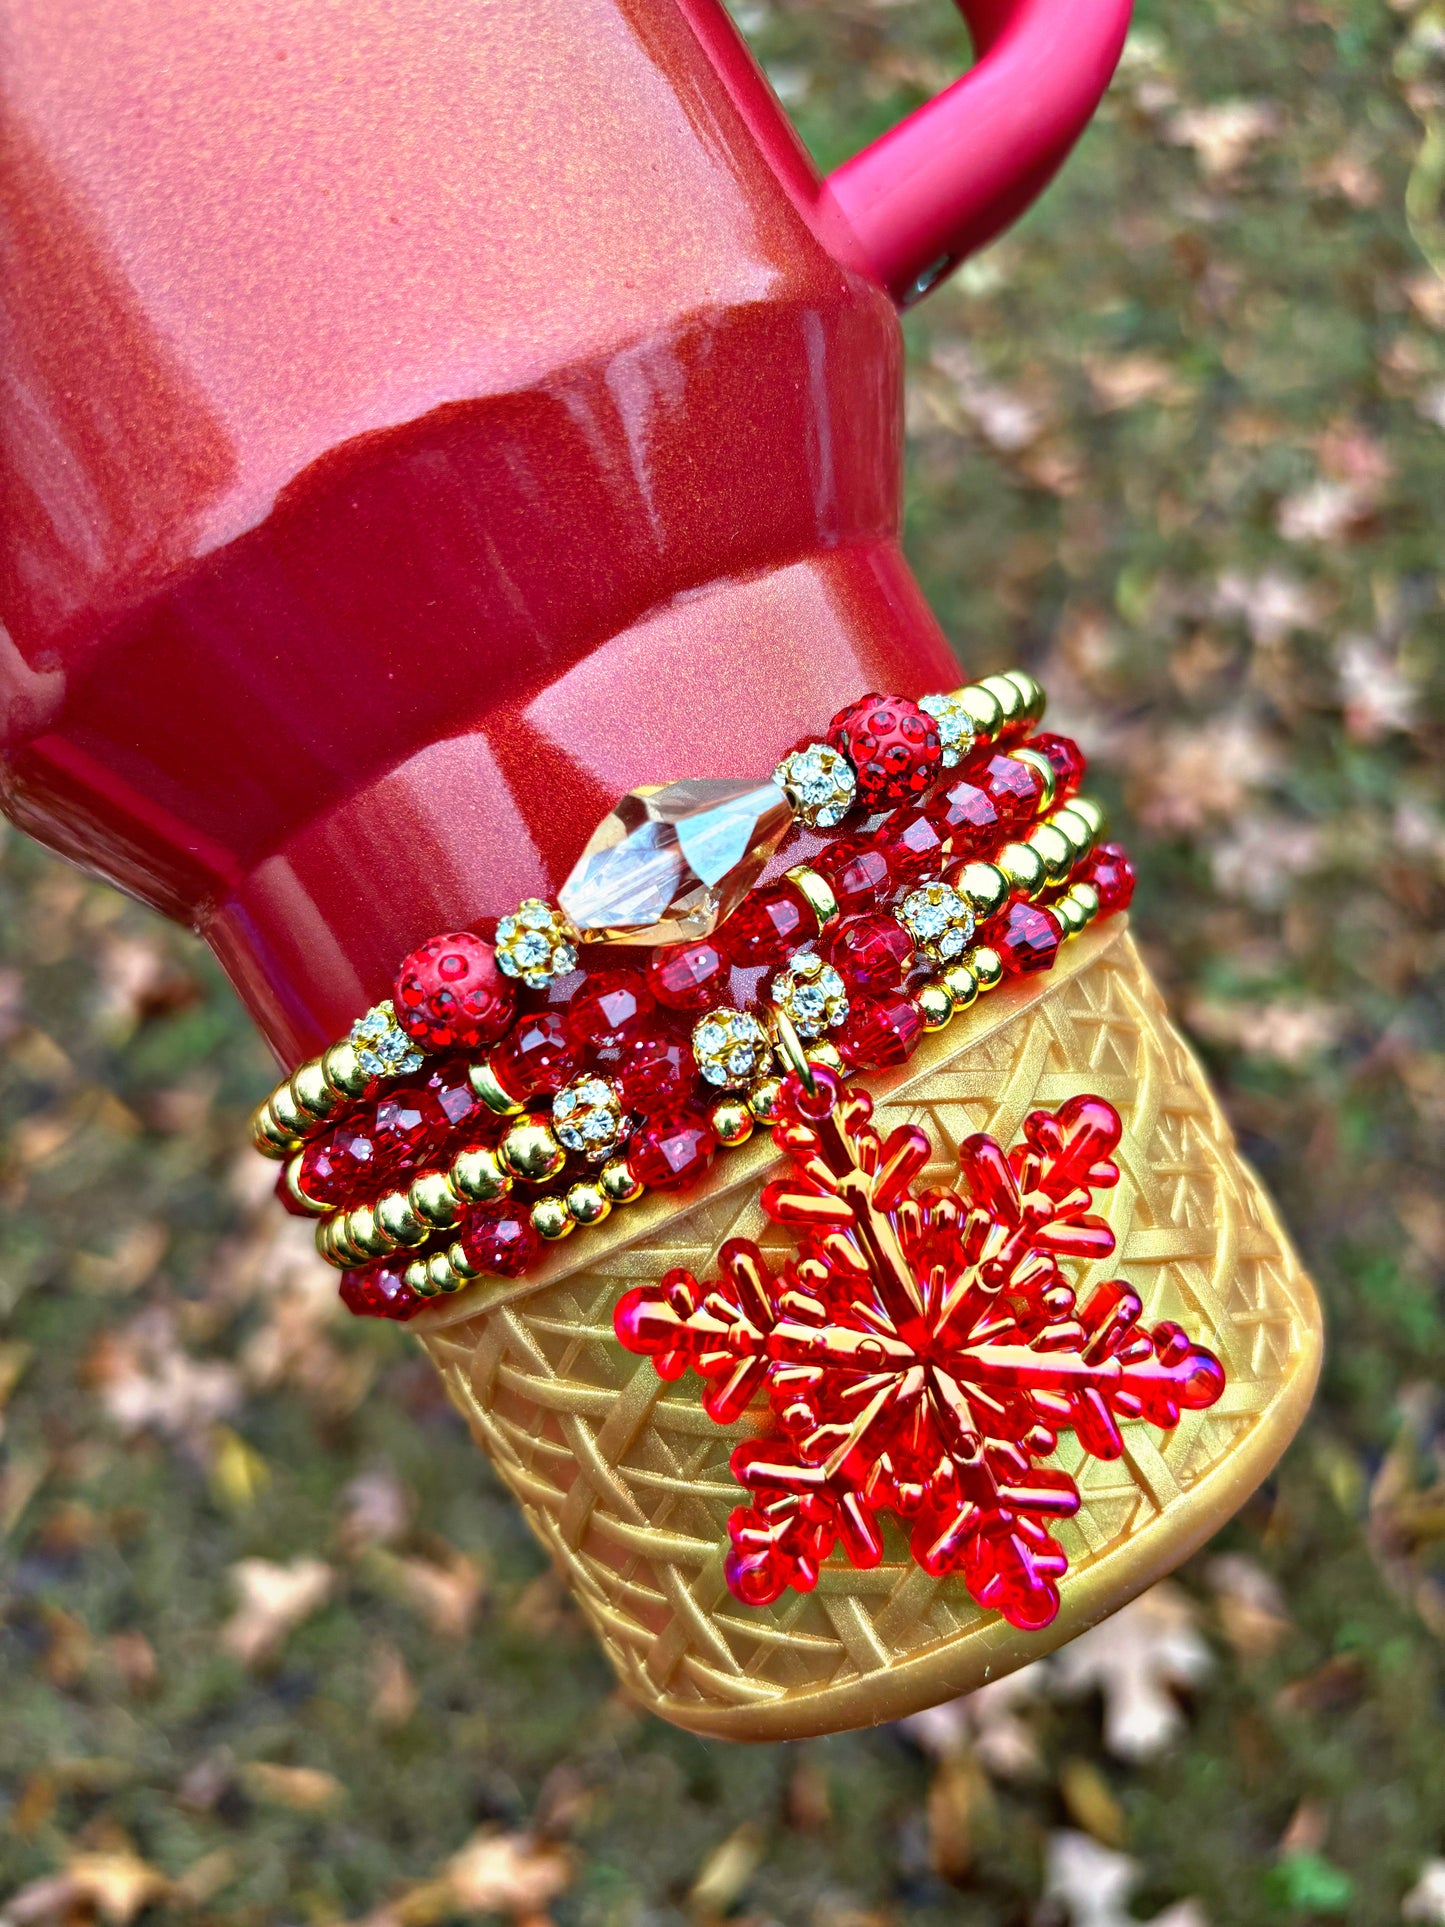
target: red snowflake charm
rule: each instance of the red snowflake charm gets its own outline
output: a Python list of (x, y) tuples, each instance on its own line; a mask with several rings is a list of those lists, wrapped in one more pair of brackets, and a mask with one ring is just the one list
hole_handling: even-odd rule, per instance
[(1139, 1295), (1122, 1280), (1100, 1284), (1080, 1306), (1057, 1261), (1106, 1258), (1116, 1243), (1107, 1223), (1090, 1212), (1094, 1192), (1116, 1185), (1120, 1120), (1108, 1103), (1087, 1094), (1025, 1119), (1022, 1142), (1006, 1155), (994, 1139), (976, 1134), (958, 1153), (966, 1195), (943, 1189), (914, 1194), (913, 1182), (933, 1155), (923, 1130), (903, 1125), (882, 1142), (870, 1123), (871, 1099), (815, 1065), (811, 1095), (792, 1078), (784, 1088), (789, 1115), (773, 1133), (793, 1169), (762, 1192), (768, 1216), (797, 1230), (798, 1254), (773, 1275), (757, 1245), (733, 1239), (720, 1252), (721, 1278), (706, 1287), (682, 1269), (624, 1295), (614, 1312), (617, 1338), (671, 1381), (691, 1367), (705, 1380), (704, 1409), (725, 1424), (764, 1394), (777, 1433), (736, 1447), (731, 1469), (753, 1502), (731, 1514), (727, 1584), (744, 1604), (768, 1605), (790, 1586), (806, 1592), (838, 1543), (857, 1568), (877, 1566), (884, 1554), (881, 1515), (891, 1512), (908, 1532), (913, 1557), (932, 1575), (960, 1574), (975, 1601), (1024, 1629), (1042, 1628), (1055, 1617), (1066, 1559), (1050, 1524), (1079, 1510), (1080, 1493), (1067, 1472), (1044, 1464), (1066, 1430), (1096, 1459), (1122, 1454), (1121, 1420), (1173, 1428), (1183, 1410), (1211, 1406), (1224, 1389), (1220, 1362), (1171, 1321), (1142, 1327)]

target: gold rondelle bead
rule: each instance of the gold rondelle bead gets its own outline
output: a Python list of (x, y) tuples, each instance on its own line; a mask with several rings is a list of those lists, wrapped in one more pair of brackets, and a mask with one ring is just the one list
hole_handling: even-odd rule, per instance
[(570, 1213), (566, 1199), (558, 1197), (547, 1197), (536, 1201), (531, 1208), (531, 1220), (534, 1228), (542, 1238), (551, 1241), (561, 1240), (575, 1229), (575, 1221)]
[(777, 1105), (782, 1087), (782, 1080), (774, 1075), (757, 1080), (751, 1087), (748, 1096), (748, 1105), (754, 1117), (765, 1123), (772, 1123), (776, 1117)]
[(993, 695), (999, 704), (1002, 716), (1001, 728), (1014, 728), (1025, 721), (1027, 712), (1024, 692), (1012, 678), (1002, 673), (982, 678), (979, 686)]
[(279, 1086), (270, 1099), (269, 1106), (270, 1112), (277, 1125), (293, 1140), (304, 1138), (309, 1130), (314, 1129), (317, 1120), (302, 1112), (288, 1083)]
[(284, 1130), (274, 1116), (268, 1099), (255, 1109), (250, 1120), (251, 1137), (254, 1148), (263, 1156), (272, 1161), (280, 1161), (289, 1157), (296, 1147), (296, 1141), (292, 1135)]
[(967, 898), (979, 921), (985, 921), (1003, 908), (1010, 894), (1009, 880), (998, 866), (990, 863), (973, 862), (965, 865), (954, 881), (955, 887)]
[(1020, 745), (1008, 751), (1011, 757), (1033, 769), (1038, 775), (1043, 786), (1036, 813), (1041, 816), (1052, 808), (1057, 791), (1057, 774), (1047, 757), (1025, 745)]
[(426, 1173), (414, 1180), (408, 1194), (410, 1207), (417, 1217), (433, 1228), (446, 1229), (456, 1224), (462, 1213), (462, 1205), (448, 1173)]
[(1003, 708), (996, 696), (980, 682), (965, 686), (956, 692), (957, 699), (973, 723), (976, 747), (983, 747), (996, 737), (1004, 722)]
[(322, 1055), (320, 1062), (325, 1081), (340, 1099), (360, 1099), (373, 1081), (361, 1065), (357, 1051), (348, 1038), (333, 1045)]
[(1085, 923), (1091, 922), (1098, 916), (1100, 908), (1100, 900), (1096, 886), (1086, 881), (1080, 881), (1073, 884), (1067, 894), (1069, 899), (1078, 904), (1084, 915)]
[(840, 1076), (846, 1076), (846, 1069), (841, 1054), (835, 1045), (825, 1039), (809, 1040), (805, 1047), (805, 1053), (810, 1063), (820, 1065)]
[(955, 1013), (971, 1006), (977, 999), (979, 992), (979, 981), (973, 970), (967, 964), (955, 964), (943, 973), (941, 981), (951, 997)]
[(747, 1102), (739, 1098), (726, 1098), (714, 1105), (710, 1113), (711, 1126), (720, 1143), (730, 1148), (736, 1147), (747, 1141), (754, 1129), (754, 1118)]
[(311, 1199), (301, 1188), (299, 1181), (303, 1159), (303, 1153), (296, 1153), (287, 1162), (283, 1175), (285, 1188), (288, 1194), (305, 1213), (312, 1216), (324, 1216), (330, 1207)]
[(1086, 926), (1088, 920), (1080, 905), (1067, 893), (1050, 905), (1053, 914), (1058, 918), (1063, 930), (1063, 934), (1066, 939), (1079, 935)]
[(435, 1288), (431, 1282), (427, 1259), (419, 1258), (409, 1262), (404, 1271), (404, 1281), (410, 1289), (425, 1297), (435, 1295)]
[(599, 1184), (594, 1181), (580, 1181), (570, 1187), (566, 1195), (567, 1210), (575, 1223), (584, 1226), (595, 1225), (605, 1219), (610, 1213), (612, 1206)]
[(1005, 672), (1007, 678), (1018, 686), (1024, 698), (1025, 712), (1030, 722), (1036, 724), (1042, 720), (1046, 709), (1046, 692), (1038, 680), (1025, 670), (1014, 668)]
[(1094, 833), (1086, 818), (1067, 804), (1054, 812), (1048, 819), (1050, 826), (1059, 830), (1070, 843), (1075, 864), (1087, 855), (1093, 844)]
[(408, 1192), (396, 1192), (383, 1197), (375, 1207), (377, 1222), (396, 1247), (410, 1247), (424, 1242), (434, 1227), (415, 1211)]
[(604, 1165), (597, 1181), (603, 1193), (611, 1204), (620, 1205), (633, 1202), (643, 1194), (644, 1187), (632, 1171), (625, 1158), (613, 1158)]
[(566, 1154), (549, 1125), (538, 1118), (512, 1126), (497, 1149), (502, 1166), (514, 1176), (531, 1183), (542, 1183), (556, 1175), (565, 1162)]
[(336, 1098), (324, 1074), (321, 1060), (317, 1057), (301, 1065), (288, 1080), (293, 1096), (300, 1107), (319, 1123), (325, 1122), (333, 1115), (336, 1108)]
[(998, 855), (998, 866), (1012, 887), (1031, 899), (1046, 886), (1047, 871), (1043, 857), (1027, 843), (1009, 843)]
[(520, 1115), (525, 1109), (524, 1105), (511, 1097), (495, 1076), (488, 1061), (470, 1065), (468, 1074), (469, 1082), (474, 1093), (497, 1115), (510, 1116)]
[(426, 1261), (426, 1273), (431, 1286), (432, 1294), (450, 1293), (460, 1289), (465, 1280), (452, 1265), (446, 1253), (438, 1252), (431, 1255)]
[(953, 1017), (955, 1007), (953, 998), (943, 982), (925, 983), (918, 991), (916, 999), (926, 1031), (935, 1031), (946, 1027)]
[(346, 1240), (369, 1258), (388, 1256), (395, 1248), (394, 1242), (381, 1226), (372, 1207), (363, 1205), (346, 1214)]
[(990, 947), (980, 946), (971, 953), (970, 964), (981, 992), (995, 989), (1004, 977), (1003, 961), (998, 952)]
[(464, 1198), (472, 1202), (490, 1202), (505, 1196), (511, 1189), (512, 1179), (503, 1168), (495, 1152), (485, 1148), (462, 1152), (455, 1161), (449, 1174), (450, 1186)]
[(1028, 838), (1028, 844), (1042, 860), (1044, 867), (1044, 882), (1047, 887), (1057, 887), (1067, 880), (1075, 859), (1075, 853), (1069, 838), (1052, 821), (1035, 825)]
[(342, 1269), (348, 1269), (366, 1263), (368, 1254), (352, 1243), (349, 1234), (349, 1213), (341, 1212), (318, 1229), (317, 1238), (318, 1248), (328, 1262)]
[(1096, 841), (1103, 833), (1107, 819), (1103, 808), (1090, 797), (1075, 795), (1070, 801), (1067, 807), (1086, 821), (1089, 825)]
[(460, 1241), (454, 1241), (447, 1248), (447, 1257), (450, 1264), (462, 1279), (469, 1282), (482, 1275), (482, 1269), (471, 1261)]

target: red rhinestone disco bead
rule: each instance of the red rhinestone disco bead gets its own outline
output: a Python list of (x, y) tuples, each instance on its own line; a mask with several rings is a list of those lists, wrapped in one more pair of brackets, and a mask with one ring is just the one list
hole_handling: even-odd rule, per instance
[(625, 1106), (634, 1111), (651, 1110), (690, 1091), (698, 1073), (691, 1046), (682, 1038), (656, 1025), (642, 1023), (620, 1036), (616, 1049), (608, 1052), (605, 1063), (600, 1052), (592, 1055), (593, 1066), (618, 1086)]
[(344, 1272), (340, 1281), (339, 1294), (343, 1303), (354, 1315), (403, 1321), (410, 1319), (426, 1300), (405, 1283), (405, 1264), (396, 1260), (380, 1260), (364, 1267)]
[(1099, 846), (1089, 857), (1083, 871), (1084, 878), (1093, 884), (1099, 895), (1101, 915), (1117, 912), (1127, 908), (1134, 892), (1136, 875), (1132, 862), (1121, 846), (1110, 843)]
[(1050, 732), (1044, 732), (1033, 736), (1025, 746), (1038, 752), (1049, 762), (1055, 773), (1055, 806), (1061, 805), (1078, 790), (1086, 769), (1086, 760), (1077, 743), (1072, 739)]
[(911, 1056), (923, 1032), (923, 1019), (915, 1003), (908, 998), (897, 993), (852, 999), (845, 1023), (831, 1036), (845, 1062), (858, 1070), (902, 1064)]
[(769, 965), (780, 961), (819, 932), (816, 915), (799, 889), (791, 882), (784, 879), (749, 896), (720, 927), (717, 938), (730, 962), (743, 968)]
[(435, 937), (408, 956), (397, 975), (392, 999), (398, 1022), (409, 1035), (428, 1049), (475, 1048), (501, 1036), (512, 1020), (516, 996), (514, 984), (498, 968), (493, 947), (471, 932), (463, 931)]
[(999, 954), (1006, 974), (1013, 976), (1034, 973), (1052, 968), (1062, 939), (1062, 926), (1052, 912), (1037, 905), (1014, 900), (987, 928), (986, 940)]
[(523, 1015), (508, 1036), (491, 1052), (490, 1067), (503, 1086), (519, 1103), (535, 1095), (554, 1094), (570, 1081), (578, 1066), (580, 1054), (561, 1016), (550, 1010)]
[(638, 1179), (651, 1188), (661, 1190), (688, 1188), (704, 1176), (716, 1155), (717, 1141), (707, 1118), (688, 1108), (667, 1111), (646, 1121), (627, 1148), (627, 1162)]
[(866, 809), (888, 808), (916, 797), (930, 787), (941, 766), (941, 744), (935, 720), (909, 700), (870, 693), (840, 712), (831, 721), (827, 740), (850, 759), (857, 779), (857, 803)]
[(376, 1187), (380, 1162), (370, 1126), (372, 1114), (367, 1106), (356, 1116), (346, 1120), (304, 1149), (299, 1177), (300, 1188), (317, 1203), (337, 1208), (349, 1203), (359, 1192)]
[(475, 1206), (469, 1211), (461, 1229), (458, 1240), (469, 1263), (488, 1274), (510, 1277), (522, 1276), (538, 1254), (541, 1242), (527, 1211), (506, 1199)]
[(913, 959), (914, 945), (895, 917), (881, 912), (845, 918), (828, 934), (827, 955), (852, 989), (869, 992), (895, 989), (902, 981)]
[(670, 1009), (684, 1011), (700, 1010), (726, 997), (730, 967), (720, 948), (709, 940), (703, 939), (688, 944), (660, 947), (653, 952), (648, 965), (648, 984), (658, 1002)]
[(622, 969), (600, 972), (585, 979), (570, 1000), (565, 1019), (568, 1034), (579, 1047), (603, 1043), (609, 1036), (622, 1033), (638, 1019), (646, 1017), (655, 1007), (655, 997), (640, 972)]
[(829, 884), (842, 914), (865, 911), (882, 903), (891, 893), (894, 886), (886, 854), (876, 843), (850, 838), (839, 838), (827, 846), (812, 859), (812, 866)]
[(875, 841), (884, 854), (894, 885), (905, 885), (940, 876), (949, 851), (945, 836), (930, 812), (900, 810), (878, 830)]

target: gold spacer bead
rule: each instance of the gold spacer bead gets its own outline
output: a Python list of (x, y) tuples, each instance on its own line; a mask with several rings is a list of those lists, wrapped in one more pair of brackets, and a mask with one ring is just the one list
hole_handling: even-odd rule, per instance
[(846, 1068), (840, 1052), (835, 1045), (825, 1039), (810, 1040), (804, 1047), (806, 1057), (810, 1063), (820, 1065), (840, 1076), (846, 1076)]
[(279, 1130), (285, 1133), (290, 1140), (302, 1139), (314, 1128), (317, 1120), (302, 1112), (296, 1101), (288, 1083), (279, 1086), (269, 1101), (270, 1114)]
[(435, 1295), (436, 1288), (431, 1281), (428, 1259), (418, 1258), (409, 1262), (404, 1271), (404, 1281), (410, 1289), (423, 1296)]
[(820, 933), (839, 916), (839, 907), (834, 892), (824, 877), (805, 862), (795, 866), (784, 874), (796, 886), (814, 912)]
[(1026, 694), (1011, 677), (1002, 673), (982, 678), (979, 686), (990, 693), (999, 704), (1001, 712), (1000, 732), (1017, 730), (1027, 722)]
[(408, 1192), (394, 1192), (383, 1197), (375, 1207), (375, 1214), (379, 1227), (391, 1241), (393, 1247), (409, 1247), (423, 1243), (434, 1227), (416, 1212)]
[(589, 1226), (599, 1223), (609, 1215), (612, 1208), (611, 1203), (596, 1181), (581, 1181), (571, 1186), (566, 1195), (566, 1207), (573, 1221), (578, 1225)]
[(955, 692), (956, 700), (969, 716), (974, 728), (976, 748), (984, 747), (995, 739), (1004, 722), (1004, 710), (997, 697), (981, 683), (968, 684)]
[(280, 1161), (289, 1157), (295, 1149), (296, 1139), (284, 1130), (273, 1114), (269, 1097), (253, 1111), (250, 1121), (251, 1140), (260, 1155), (272, 1161)]
[(394, 1242), (378, 1222), (376, 1213), (371, 1206), (363, 1205), (345, 1214), (345, 1240), (368, 1258), (387, 1257), (395, 1248)]
[(1003, 981), (1004, 973), (1002, 960), (998, 952), (991, 947), (980, 946), (971, 953), (970, 966), (976, 978), (980, 993), (995, 989)]
[(424, 1224), (437, 1229), (447, 1229), (457, 1223), (462, 1213), (461, 1203), (450, 1173), (425, 1173), (412, 1182), (408, 1194), (410, 1209)]
[(316, 1247), (319, 1254), (326, 1263), (340, 1269), (348, 1268), (349, 1261), (341, 1257), (338, 1243), (340, 1221), (339, 1217), (332, 1217), (318, 1224), (314, 1232)]
[(1060, 922), (1065, 940), (1079, 935), (1089, 921), (1082, 908), (1070, 894), (1066, 893), (1049, 906)]
[(555, 1176), (565, 1163), (566, 1154), (548, 1123), (536, 1118), (515, 1125), (509, 1130), (498, 1149), (499, 1161), (510, 1174), (529, 1183), (540, 1184)]
[(1015, 760), (1025, 764), (1039, 775), (1043, 788), (1036, 813), (1041, 816), (1052, 808), (1057, 791), (1057, 774), (1047, 757), (1025, 745), (1010, 749), (1009, 754)]
[(547, 1197), (536, 1200), (531, 1209), (531, 1220), (534, 1228), (541, 1237), (549, 1241), (561, 1240), (575, 1230), (575, 1222), (563, 1197)]
[(309, 1216), (324, 1216), (330, 1208), (308, 1197), (301, 1188), (299, 1181), (304, 1154), (296, 1153), (288, 1161), (284, 1168), (283, 1177), (285, 1188), (288, 1194)]
[(1075, 795), (1066, 806), (1090, 825), (1096, 841), (1102, 835), (1107, 823), (1107, 817), (1102, 807), (1090, 797)]
[(755, 1080), (748, 1093), (748, 1105), (754, 1117), (765, 1123), (772, 1123), (776, 1116), (776, 1109), (782, 1086), (782, 1080), (774, 1075)]
[(613, 1158), (604, 1165), (597, 1181), (601, 1190), (612, 1205), (630, 1204), (642, 1195), (645, 1187), (635, 1176), (625, 1158)]
[(1045, 691), (1037, 679), (1025, 670), (1014, 668), (1005, 672), (1007, 679), (1017, 685), (1024, 697), (1025, 712), (1031, 724), (1038, 725), (1045, 713), (1047, 700)]
[(447, 1258), (451, 1266), (463, 1280), (470, 1281), (482, 1275), (482, 1268), (472, 1263), (460, 1241), (454, 1241), (447, 1248)]
[(996, 864), (973, 862), (965, 865), (955, 879), (955, 887), (967, 898), (979, 920), (986, 921), (1004, 907), (1010, 894), (1009, 880)]
[(1085, 817), (1069, 806), (1062, 806), (1048, 818), (1049, 823), (1060, 831), (1070, 843), (1075, 864), (1087, 855), (1093, 844), (1094, 832)]
[(431, 1288), (429, 1295), (452, 1293), (460, 1289), (466, 1280), (451, 1263), (449, 1256), (442, 1252), (435, 1252), (425, 1262), (425, 1269)]
[(740, 1146), (751, 1137), (754, 1127), (754, 1118), (747, 1102), (739, 1098), (726, 1098), (714, 1105), (710, 1113), (710, 1124), (720, 1143), (729, 1148)]
[(497, 1115), (510, 1116), (520, 1115), (526, 1109), (523, 1104), (511, 1097), (496, 1077), (488, 1060), (470, 1066), (468, 1074), (469, 1082), (474, 1093)]
[(301, 1065), (289, 1080), (289, 1087), (298, 1106), (319, 1124), (329, 1120), (337, 1108), (336, 1097), (325, 1077), (321, 1060), (316, 1058)]
[(366, 1264), (369, 1255), (353, 1242), (350, 1235), (349, 1212), (337, 1212), (335, 1217), (318, 1231), (318, 1247), (330, 1262), (344, 1269)]
[(485, 1148), (462, 1152), (455, 1161), (450, 1174), (450, 1187), (470, 1202), (489, 1202), (505, 1196), (511, 1189), (512, 1179), (503, 1168), (494, 1151)]
[(954, 1001), (946, 985), (941, 981), (922, 985), (917, 994), (916, 1000), (926, 1030), (932, 1032), (946, 1027), (954, 1015)]
[(357, 1051), (348, 1039), (329, 1047), (320, 1060), (323, 1074), (328, 1085), (340, 1098), (357, 1099), (363, 1097), (373, 1081), (361, 1065)]
[(1078, 905), (1083, 913), (1086, 925), (1091, 922), (1098, 916), (1100, 909), (1100, 899), (1097, 889), (1092, 883), (1081, 880), (1072, 885), (1066, 896)]
[(1026, 841), (1044, 863), (1044, 885), (1051, 888), (1060, 886), (1067, 880), (1075, 859), (1074, 850), (1069, 838), (1054, 823), (1047, 822), (1036, 825)]
[(1046, 886), (1046, 866), (1041, 855), (1027, 843), (1010, 843), (998, 855), (998, 865), (1012, 888), (1022, 893), (1025, 897), (1032, 898)]
[(980, 988), (977, 976), (968, 965), (960, 963), (952, 966), (943, 973), (941, 981), (950, 994), (955, 1012), (968, 1008), (976, 1001)]

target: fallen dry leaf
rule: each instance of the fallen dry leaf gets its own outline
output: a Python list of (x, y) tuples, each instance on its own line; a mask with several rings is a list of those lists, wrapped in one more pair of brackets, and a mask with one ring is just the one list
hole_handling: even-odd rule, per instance
[(1124, 1810), (1095, 1762), (1076, 1757), (1063, 1762), (1059, 1774), (1060, 1792), (1071, 1820), (1102, 1845), (1116, 1849), (1122, 1847), (1127, 1838), (1128, 1828)]
[[(1059, 1831), (1048, 1836), (1044, 1897), (1065, 1907), (1072, 1927), (1140, 1927), (1126, 1905), (1142, 1873), (1140, 1862), (1106, 1847), (1081, 1832)], [(1208, 1927), (1207, 1917), (1198, 1901), (1184, 1900), (1154, 1917), (1148, 1927)]]
[(240, 1599), (236, 1611), (220, 1631), (223, 1648), (251, 1667), (275, 1655), (291, 1632), (329, 1600), (335, 1580), (333, 1569), (322, 1560), (302, 1556), (284, 1565), (260, 1558), (246, 1558), (230, 1566), (230, 1576)]
[(1279, 134), (1283, 125), (1279, 107), (1267, 100), (1233, 99), (1181, 110), (1168, 123), (1168, 137), (1177, 145), (1190, 147), (1196, 155), (1202, 173), (1210, 182), (1222, 182), (1239, 170), (1258, 144)]
[(1223, 1554), (1212, 1559), (1206, 1568), (1206, 1579), (1215, 1593), (1221, 1627), (1228, 1642), (1243, 1659), (1252, 1660), (1269, 1656), (1289, 1637), (1292, 1628), (1281, 1587), (1265, 1570), (1242, 1554)]
[(368, 1547), (392, 1545), (404, 1536), (412, 1522), (413, 1502), (408, 1490), (391, 1467), (377, 1467), (359, 1474), (347, 1484), (343, 1496), (345, 1511), (341, 1529), (343, 1548), (352, 1555)]
[(102, 1405), (113, 1423), (126, 1435), (148, 1430), (199, 1446), (211, 1424), (235, 1411), (241, 1400), (241, 1380), (232, 1366), (223, 1360), (197, 1360), (179, 1345), (172, 1316), (158, 1306), (145, 1312), (124, 1329), (104, 1335), (88, 1356), (86, 1376), (99, 1392)]
[(720, 1915), (728, 1911), (742, 1895), (761, 1861), (765, 1844), (762, 1829), (754, 1822), (745, 1822), (722, 1841), (705, 1858), (688, 1894), (689, 1905), (694, 1915), (705, 1918)]
[(900, 1729), (925, 1752), (942, 1761), (970, 1750), (990, 1774), (1007, 1779), (1026, 1778), (1037, 1771), (1042, 1761), (1034, 1731), (1023, 1715), (1047, 1695), (1049, 1662), (1042, 1660), (1021, 1668), (962, 1697), (912, 1715), (900, 1722)]
[(1059, 1690), (1069, 1697), (1096, 1690), (1104, 1697), (1104, 1745), (1116, 1756), (1129, 1761), (1144, 1761), (1163, 1751), (1182, 1729), (1183, 1718), (1174, 1690), (1197, 1685), (1212, 1668), (1212, 1655), (1196, 1628), (1196, 1610), (1186, 1594), (1168, 1582), (1157, 1585), (1061, 1649), (1053, 1659), (1053, 1678)]
[(955, 1883), (963, 1881), (972, 1869), (980, 1844), (980, 1836), (994, 1831), (994, 1797), (989, 1779), (976, 1759), (966, 1753), (941, 1761), (931, 1778), (926, 1806), (930, 1867), (942, 1879)]
[(320, 1769), (255, 1761), (243, 1764), (238, 1770), (237, 1777), (244, 1791), (257, 1801), (307, 1813), (318, 1813), (333, 1810), (343, 1802), (346, 1796), (345, 1787), (332, 1774)]
[(1423, 1923), (1425, 1927), (1441, 1927), (1445, 1922), (1445, 1859), (1432, 1859), (1425, 1862), (1416, 1882), (1401, 1902), (1401, 1919), (1410, 1923)]
[(402, 1653), (388, 1642), (378, 1641), (373, 1646), (370, 1659), (371, 1698), (368, 1710), (371, 1720), (385, 1729), (405, 1725), (415, 1711), (417, 1700), (416, 1689)]
[(552, 1842), (542, 1842), (529, 1835), (482, 1831), (473, 1837), (448, 1863), (444, 1875), (459, 1908), (479, 1914), (507, 1914), (517, 1920), (539, 1923), (547, 1918), (547, 1907), (570, 1885), (573, 1875), (573, 1859), (566, 1849)]
[(145, 1908), (166, 1898), (171, 1886), (165, 1876), (129, 1850), (106, 1852), (80, 1852), (71, 1857), (61, 1873), (32, 1882), (5, 1902), (3, 1919), (7, 1927), (40, 1927), (41, 1923), (57, 1922), (69, 1927), (78, 1914), (96, 1914), (111, 1927), (127, 1927)]

